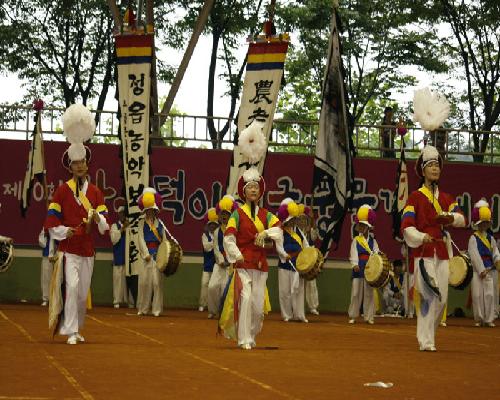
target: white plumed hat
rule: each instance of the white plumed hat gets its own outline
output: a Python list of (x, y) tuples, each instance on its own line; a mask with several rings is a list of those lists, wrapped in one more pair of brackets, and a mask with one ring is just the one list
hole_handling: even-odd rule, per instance
[(428, 87), (423, 89), (417, 90), (414, 93), (413, 105), (414, 111), (413, 117), (414, 121), (419, 123), (424, 130), (432, 131), (440, 127), (448, 117), (450, 110), (450, 105), (446, 98), (436, 93), (434, 95)]
[(254, 120), (247, 128), (242, 131), (238, 139), (238, 143), (240, 150), (244, 157), (246, 157), (251, 164), (254, 164), (260, 161), (265, 154), (267, 147), (267, 143), (262, 131), (264, 124), (261, 123)]

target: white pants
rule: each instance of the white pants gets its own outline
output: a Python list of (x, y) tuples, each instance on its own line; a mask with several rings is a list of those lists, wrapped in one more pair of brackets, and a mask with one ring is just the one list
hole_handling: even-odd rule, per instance
[(305, 321), (304, 302), (304, 279), (300, 277), (298, 281), (299, 283), (298, 287), (292, 294), (292, 286), (297, 272), (280, 268), (278, 268), (279, 296), (281, 315), (284, 320), (289, 320), (291, 319)]
[(138, 285), (138, 291), (137, 308), (139, 313), (148, 314), (150, 307), (153, 314), (160, 314), (163, 310), (163, 296), (164, 274), (157, 269), (153, 257), (149, 262), (145, 262), (143, 267), (139, 274)]
[(228, 268), (222, 267), (215, 263), (208, 285), (208, 311), (210, 314), (217, 315), (219, 311), (220, 302), (226, 285), (229, 277), (228, 272)]
[(256, 343), (255, 338), (262, 328), (264, 316), (264, 300), (266, 284), (268, 273), (253, 269), (237, 269), (240, 278), (242, 283), (242, 289), (240, 297), (240, 301), (238, 327), (238, 345), (248, 344), (254, 346)]
[(124, 265), (113, 265), (113, 303), (114, 305), (122, 303), (128, 303), (129, 296), (127, 287), (126, 282), (126, 273)]
[(312, 310), (317, 310), (317, 309), (319, 305), (318, 292), (317, 286), (316, 279), (312, 279), (314, 280), (306, 280), (305, 283), (305, 295), (307, 306), (310, 312)]
[(199, 299), (199, 306), (202, 307), (207, 307), (208, 299), (208, 287), (209, 283), (212, 273), (210, 272), (202, 271), (201, 282), (200, 294)]
[(362, 301), (363, 303), (363, 313), (365, 321), (369, 321), (373, 320), (374, 316), (374, 288), (370, 286), (364, 278), (352, 278), (351, 300), (348, 312), (349, 318), (353, 319), (359, 316), (359, 312)]
[(497, 283), (496, 271), (490, 271), (483, 280), (475, 270), (473, 273), (472, 286), (472, 296), (474, 320), (477, 322), (481, 322), (490, 323), (494, 321), (495, 317), (494, 290), (494, 287)]
[(447, 302), (448, 296), (449, 260), (440, 260), (436, 257), (432, 258), (423, 258), (425, 267), (428, 275), (433, 279), (439, 289), (441, 296), (441, 302), (430, 290), (423, 282), (422, 276), (420, 272), (420, 258), (415, 258), (415, 281), (416, 289), (420, 298), (417, 308), (417, 338), (421, 348), (427, 348), (431, 346), (435, 346), (435, 333), (441, 321), (444, 308)]
[(90, 286), (94, 263), (94, 257), (83, 257), (68, 253), (64, 253), (64, 267), (65, 295), (63, 319), (59, 331), (60, 335), (71, 335), (80, 331), (83, 327), (86, 313), (86, 306), (88, 293)]
[(53, 264), (49, 261), (48, 257), (43, 257), (41, 265), (41, 279), (42, 301), (49, 301), (50, 284), (53, 268)]

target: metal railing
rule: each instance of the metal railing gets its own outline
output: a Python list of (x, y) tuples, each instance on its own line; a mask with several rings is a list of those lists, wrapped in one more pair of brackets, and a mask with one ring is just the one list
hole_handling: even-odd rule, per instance
[[(500, 163), (500, 132), (473, 131), (465, 129), (441, 129), (430, 134), (417, 127), (408, 127), (405, 139), (407, 158), (416, 158), (425, 141), (434, 144), (448, 160), (473, 162), (473, 157), (482, 154), (473, 151), (474, 135), (489, 135), (488, 145), (483, 155), (485, 163)], [(228, 131), (221, 142), (216, 144), (216, 148), (231, 149), (236, 131), (235, 121), (227, 118), (177, 114), (170, 114), (161, 128), (158, 136), (152, 136), (153, 144), (176, 147), (213, 148), (214, 144), (210, 135), (210, 124), (218, 133), (226, 126)], [(275, 152), (283, 152), (313, 154), (318, 130), (318, 121), (301, 121), (274, 119), (268, 150)], [(398, 150), (401, 144), (401, 139), (394, 126), (368, 125), (356, 125), (353, 136), (353, 142), (359, 157), (398, 157)], [(35, 124), (34, 120), (35, 112), (31, 107), (16, 105), (0, 105), (0, 137), (14, 139), (29, 139)], [(116, 111), (97, 111), (96, 116), (98, 123), (93, 142), (110, 143), (119, 143), (119, 125)], [(47, 107), (42, 110), (42, 128), (45, 140), (63, 141), (61, 119), (64, 109)], [(386, 147), (382, 138), (384, 131), (387, 137), (385, 141)], [(161, 118), (157, 114), (155, 118)]]

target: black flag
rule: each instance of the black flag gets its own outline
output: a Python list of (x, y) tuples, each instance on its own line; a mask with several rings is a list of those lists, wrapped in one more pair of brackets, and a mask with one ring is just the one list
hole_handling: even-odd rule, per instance
[(322, 104), (314, 162), (313, 183), (313, 206), (318, 214), (317, 222), (321, 240), (320, 250), (325, 256), (329, 252), (332, 241), (338, 246), (343, 220), (349, 206), (352, 195), (353, 175), (352, 160), (353, 154), (352, 135), (353, 123), (346, 107), (347, 96), (344, 83), (337, 10), (335, 8), (332, 19), (328, 58), (323, 84)]

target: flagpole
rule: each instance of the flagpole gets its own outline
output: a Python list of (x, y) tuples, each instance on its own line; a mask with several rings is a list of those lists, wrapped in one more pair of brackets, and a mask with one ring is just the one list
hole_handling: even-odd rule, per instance
[(44, 145), (43, 132), (41, 128), (41, 114), (42, 110), (40, 110), (37, 119), (37, 124), (39, 129), (40, 137), (40, 142), (42, 158), (43, 172), (44, 170), (43, 177), (43, 181), (44, 197), (46, 205), (46, 209), (48, 209), (49, 204), (48, 195), (48, 189), (46, 172), (45, 165), (45, 158)]

